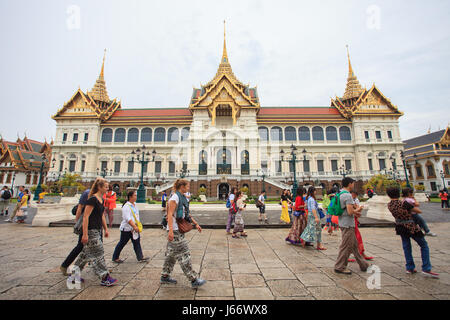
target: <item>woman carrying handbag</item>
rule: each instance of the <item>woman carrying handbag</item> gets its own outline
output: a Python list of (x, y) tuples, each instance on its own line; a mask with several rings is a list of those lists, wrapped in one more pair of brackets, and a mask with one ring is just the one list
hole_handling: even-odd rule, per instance
[(122, 250), (131, 238), (136, 257), (139, 262), (147, 262), (150, 258), (144, 258), (143, 255), (141, 246), (140, 241), (142, 230), (142, 224), (140, 221), (139, 210), (136, 206), (137, 195), (136, 191), (129, 191), (127, 195), (127, 202), (123, 205), (122, 210), (122, 215), (123, 219), (121, 223), (120, 228), (121, 234), (119, 242), (116, 246), (113, 254), (112, 261), (118, 263), (125, 262), (119, 258), (120, 254)]

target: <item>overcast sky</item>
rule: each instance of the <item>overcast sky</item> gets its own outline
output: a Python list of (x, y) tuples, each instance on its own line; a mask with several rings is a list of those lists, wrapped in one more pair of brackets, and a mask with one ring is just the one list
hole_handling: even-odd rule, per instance
[(193, 88), (214, 78), (222, 52), (223, 36), (223, 19), (227, 21), (227, 46), (229, 59), (235, 74), (243, 83), (257, 85), (261, 106), (329, 106), (331, 96), (343, 96), (348, 71), (346, 47), (348, 43), (354, 70), (362, 85), (369, 87), (374, 83), (405, 114), (400, 121), (401, 137), (405, 139), (426, 133), (430, 126), (432, 131), (445, 128), (450, 120), (450, 18), (450, 1), (375, 1), (324, 1), (199, 0), (179, 1), (128, 1), (0, 0), (0, 80), (1, 114), (0, 132), (5, 139), (14, 140), (26, 132), (28, 137), (41, 140), (55, 136), (55, 121), (50, 118), (72, 96), (79, 86), (84, 90), (92, 89), (100, 70), (104, 47), (106, 50), (105, 78), (110, 98), (120, 98), (124, 108), (188, 107)]

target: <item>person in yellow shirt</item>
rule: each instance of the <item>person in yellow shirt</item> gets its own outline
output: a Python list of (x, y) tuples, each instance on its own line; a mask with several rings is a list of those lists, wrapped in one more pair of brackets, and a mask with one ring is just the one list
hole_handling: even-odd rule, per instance
[(20, 203), (20, 209), (19, 207), (20, 213), (16, 213), (17, 223), (25, 223), (25, 219), (27, 215), (28, 203), (29, 197), (30, 199), (30, 194), (28, 190), (29, 189), (25, 189), (22, 197)]

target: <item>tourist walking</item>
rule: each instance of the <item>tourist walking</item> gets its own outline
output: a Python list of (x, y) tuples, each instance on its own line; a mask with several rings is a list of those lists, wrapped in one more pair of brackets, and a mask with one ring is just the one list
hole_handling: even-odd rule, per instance
[[(68, 267), (74, 262), (83, 249), (82, 236), (83, 236), (82, 232), (79, 232), (77, 245), (75, 246), (63, 262), (60, 267), (61, 272), (64, 276), (68, 276), (67, 271)], [(89, 197), (90, 189), (86, 189), (81, 195), (78, 203), (77, 208), (75, 219), (75, 224), (79, 219), (83, 219), (83, 213)]]
[(348, 260), (351, 253), (353, 254), (361, 270), (365, 272), (369, 266), (369, 265), (361, 255), (358, 249), (358, 243), (355, 230), (355, 217), (358, 218), (361, 216), (362, 207), (355, 209), (353, 203), (353, 199), (350, 192), (353, 190), (355, 181), (349, 177), (345, 177), (342, 181), (343, 190), (335, 196), (336, 205), (339, 203), (342, 213), (339, 217), (339, 227), (342, 233), (342, 238), (336, 263), (334, 269), (335, 272), (349, 275), (351, 271), (347, 269)]
[(237, 187), (233, 187), (230, 194), (229, 195), (227, 200), (227, 204), (226, 206), (229, 210), (228, 214), (228, 218), (226, 227), (226, 231), (227, 235), (233, 234), (229, 231), (231, 230), (231, 226), (234, 221), (235, 215), (230, 211), (231, 207), (234, 203), (235, 199), (235, 195), (238, 191), (238, 189)]
[(113, 224), (114, 210), (116, 208), (116, 204), (117, 196), (115, 191), (114, 193), (112, 186), (110, 185), (107, 193), (103, 196), (105, 208), (105, 214), (108, 218), (109, 228), (112, 228)]
[(283, 223), (288, 224), (290, 223), (289, 212), (289, 203), (288, 190), (286, 189), (284, 189), (280, 199), (281, 207), (282, 205), (282, 210), (280, 218), (280, 222)]
[(307, 205), (308, 211), (307, 224), (304, 230), (301, 235), (301, 239), (303, 240), (302, 245), (304, 247), (306, 246), (306, 242), (315, 243), (317, 244), (316, 247), (317, 250), (327, 250), (322, 244), (321, 235), (322, 230), (320, 221), (319, 210), (318, 204), (315, 198), (316, 196), (316, 189), (312, 186), (308, 189), (307, 198)]
[(443, 189), (442, 191), (441, 189), (439, 196), (441, 200), (441, 208), (449, 208), (448, 197), (448, 195), (447, 190)]
[(160, 282), (164, 284), (177, 284), (176, 280), (170, 277), (172, 271), (177, 260), (178, 261), (185, 275), (191, 282), (191, 287), (196, 288), (201, 286), (207, 282), (197, 276), (199, 275), (192, 269), (191, 259), (191, 255), (189, 250), (188, 243), (180, 229), (187, 224), (194, 224), (199, 233), (203, 230), (189, 213), (187, 200), (184, 195), (189, 190), (190, 186), (188, 181), (183, 179), (177, 179), (174, 184), (174, 194), (169, 198), (167, 215), (168, 223), (167, 227), (168, 235), (168, 240), (164, 263), (162, 272)]
[(434, 237), (438, 236), (435, 233), (431, 232), (426, 222), (422, 216), (422, 211), (419, 209), (420, 205), (418, 201), (414, 198), (414, 192), (412, 188), (405, 188), (402, 190), (402, 194), (403, 200), (414, 206), (414, 207), (418, 209), (412, 212), (412, 217), (416, 224), (418, 224), (425, 232), (425, 236), (430, 236)]
[(166, 212), (164, 211), (166, 211), (167, 195), (166, 191), (164, 191), (163, 196), (162, 194), (161, 201), (162, 211)]
[(12, 195), (10, 190), (9, 190), (7, 186), (4, 186), (1, 191), (0, 194), (0, 215), (3, 216), (3, 215), (7, 216), (8, 214), (8, 209)]
[(246, 207), (246, 205), (243, 200), (241, 191), (238, 191), (235, 195), (235, 200), (236, 200), (235, 204), (232, 205), (236, 207), (233, 207), (234, 211), (238, 211), (235, 214), (233, 231), (232, 238), (239, 238), (238, 233), (243, 237), (247, 237), (247, 235), (244, 230), (244, 224), (243, 213)]
[(267, 216), (265, 212), (265, 191), (263, 190), (259, 196), (257, 200), (256, 206), (258, 207), (259, 211), (259, 215), (258, 219), (261, 223), (263, 220), (264, 219), (265, 224), (269, 224), (268, 221)]
[(293, 223), (290, 230), (288, 235), (285, 241), (295, 245), (302, 244), (303, 240), (302, 241), (301, 236), (307, 224), (305, 214), (305, 209), (306, 205), (303, 199), (303, 188), (297, 188), (294, 209), (294, 214)]
[[(91, 188), (83, 215), (82, 236), (83, 249), (75, 263), (74, 266), (79, 268), (80, 272), (82, 271), (86, 264), (89, 262), (95, 273), (101, 280), (101, 286), (111, 286), (117, 284), (117, 280), (111, 277), (107, 268), (104, 256), (103, 240), (102, 235), (102, 230), (103, 228), (105, 237), (109, 237), (109, 233), (104, 214), (103, 196), (108, 190), (108, 182), (102, 178), (97, 178)], [(77, 281), (72, 274), (67, 281)]]
[(328, 235), (331, 235), (333, 231), (331, 219), (331, 215), (329, 214), (328, 213), (328, 208), (331, 202), (331, 200), (334, 195), (333, 195), (331, 190), (327, 192), (326, 193), (323, 198), (322, 203), (322, 208), (324, 211), (325, 216), (326, 214), (326, 224), (324, 230), (326, 230), (328, 231)]
[(406, 274), (413, 274), (417, 272), (412, 254), (411, 239), (412, 239), (421, 247), (422, 269), (422, 273), (427, 276), (438, 278), (439, 274), (432, 272), (432, 266), (430, 260), (428, 244), (418, 224), (414, 221), (412, 212), (419, 212), (418, 208), (407, 201), (400, 201), (400, 190), (395, 187), (387, 189), (387, 193), (391, 200), (388, 204), (388, 208), (395, 220), (395, 226), (396, 234), (401, 237), (404, 254), (406, 262)]
[(10, 215), (5, 221), (6, 222), (13, 222), (14, 217), (16, 216), (17, 212), (19, 209), (21, 205), (21, 201), (23, 194), (24, 188), (25, 190), (24, 186), (19, 186), (19, 195), (18, 193), (17, 203), (13, 211)]
[(139, 210), (136, 205), (137, 195), (136, 191), (129, 191), (127, 194), (127, 202), (123, 204), (122, 209), (122, 221), (119, 228), (121, 233), (119, 242), (116, 246), (113, 254), (112, 261), (118, 263), (125, 262), (119, 258), (120, 254), (123, 249), (130, 239), (131, 239), (136, 256), (137, 260), (140, 262), (146, 262), (150, 259), (143, 256), (140, 240), (142, 229), (140, 230), (139, 225), (142, 227), (142, 225), (140, 221)]
[[(367, 256), (365, 254), (365, 249), (363, 243), (361, 234), (359, 230), (359, 221), (357, 217), (355, 217), (355, 234), (358, 244), (358, 249), (362, 257), (366, 260), (373, 260), (373, 257)], [(359, 210), (360, 204), (360, 202), (358, 198), (358, 194), (354, 189), (351, 193), (353, 199), (354, 207), (355, 210)], [(355, 259), (350, 259), (347, 261), (351, 262), (355, 262)]]
[(16, 216), (17, 223), (25, 223), (25, 220), (27, 216), (28, 205), (29, 197), (30, 199), (30, 194), (28, 189), (25, 189), (23, 192), (22, 198), (21, 198), (19, 210), (17, 211)]

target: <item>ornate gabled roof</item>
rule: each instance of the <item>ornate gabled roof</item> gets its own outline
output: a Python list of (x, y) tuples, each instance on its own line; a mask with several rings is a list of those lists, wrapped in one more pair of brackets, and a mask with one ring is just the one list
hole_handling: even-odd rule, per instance
[(207, 109), (212, 118), (212, 123), (215, 123), (216, 114), (221, 115), (231, 115), (235, 124), (242, 108), (251, 108), (259, 110), (260, 106), (256, 87), (252, 88), (248, 85), (244, 85), (233, 73), (228, 57), (226, 46), (226, 35), (224, 26), (224, 40), (222, 57), (215, 77), (205, 85), (200, 88), (194, 88), (189, 107), (192, 113), (192, 109)]
[(402, 116), (403, 114), (388, 98), (384, 96), (380, 90), (373, 84), (371, 88), (368, 90), (362, 87), (353, 71), (347, 45), (347, 51), (349, 70), (346, 89), (343, 97), (341, 98), (336, 96), (335, 99), (331, 99), (331, 106), (336, 107), (345, 118), (350, 119), (356, 115), (389, 115)]
[[(51, 149), (48, 144), (29, 139), (26, 136), (22, 141), (19, 137), (16, 143), (1, 140), (2, 152), (0, 159), (0, 163), (7, 162), (11, 162), (16, 170), (27, 171), (39, 171), (42, 163), (42, 157), (44, 154), (47, 160), (44, 165), (44, 168), (48, 169), (51, 156)], [(8, 167), (4, 168), (8, 170)], [(33, 151), (38, 150), (40, 151)]]
[(73, 118), (96, 118), (105, 121), (109, 119), (116, 110), (121, 109), (121, 101), (114, 100), (110, 100), (106, 90), (106, 86), (104, 78), (104, 71), (105, 55), (104, 55), (100, 74), (92, 90), (84, 92), (79, 88), (70, 99), (70, 100), (63, 105), (52, 118), (56, 120), (68, 117)]

